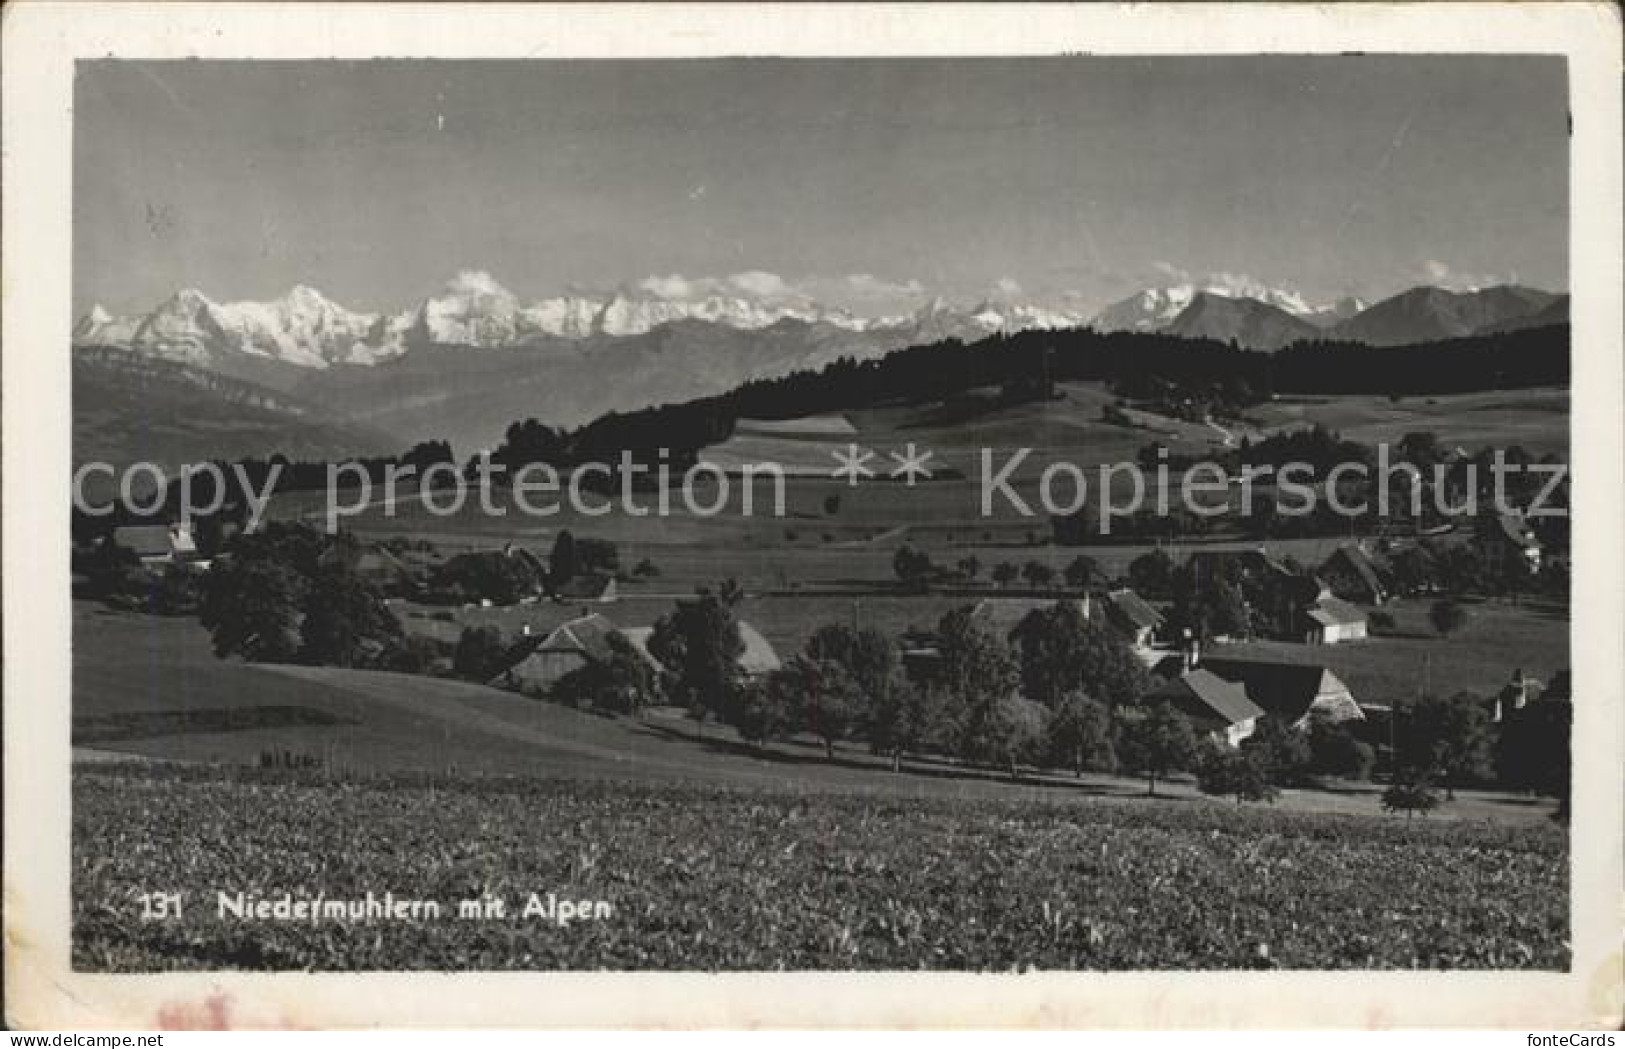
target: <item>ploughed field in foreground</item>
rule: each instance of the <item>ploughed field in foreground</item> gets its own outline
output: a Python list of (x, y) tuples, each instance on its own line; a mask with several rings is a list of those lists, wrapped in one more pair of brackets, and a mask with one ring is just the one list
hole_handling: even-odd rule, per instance
[[(620, 969), (1012, 969), (1469, 968), (1565, 969), (1568, 965), (1568, 841), (1561, 827), (1298, 814), (1173, 800), (885, 799), (680, 785), (509, 779), (368, 778), (334, 782), (303, 772), (122, 765), (76, 769), (74, 785), (74, 965), (82, 970), (251, 969), (383, 970)], [(369, 894), (440, 902), (439, 918), (361, 921), (255, 920), (220, 914), (217, 897), (361, 900)], [(548, 914), (520, 914), (529, 897), (608, 902), (610, 914), (562, 925)], [(180, 918), (143, 918), (142, 893), (180, 893)], [(504, 898), (505, 918), (458, 917), (459, 900)]]

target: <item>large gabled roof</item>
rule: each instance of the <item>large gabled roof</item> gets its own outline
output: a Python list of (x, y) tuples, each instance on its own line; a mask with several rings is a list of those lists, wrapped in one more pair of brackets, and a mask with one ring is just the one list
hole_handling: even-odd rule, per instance
[(1324, 626), (1337, 626), (1364, 622), (1367, 617), (1365, 612), (1353, 604), (1331, 596), (1319, 598), (1316, 604), (1307, 610), (1308, 617)]
[(1341, 555), (1346, 562), (1373, 595), (1380, 597), (1384, 592), (1375, 564), (1362, 547), (1355, 543), (1346, 543), (1339, 546), (1333, 556)]
[(618, 630), (613, 622), (601, 614), (592, 613), (569, 621), (561, 625), (548, 635), (534, 648), (532, 652), (578, 652), (596, 660), (608, 659), (612, 653), (608, 638)]
[(1156, 628), (1163, 624), (1164, 618), (1160, 613), (1132, 589), (1125, 588), (1111, 591), (1107, 595), (1108, 606), (1115, 615), (1136, 628)]
[(1204, 668), (1197, 668), (1178, 677), (1165, 682), (1150, 693), (1151, 698), (1167, 699), (1188, 707), (1194, 705), (1231, 725), (1240, 724), (1263, 715), (1265, 711), (1251, 700), (1244, 686), (1224, 679)]
[[(743, 646), (742, 651), (735, 661), (737, 668), (748, 674), (766, 674), (781, 668), (782, 661), (769, 641), (751, 624), (743, 620), (736, 620), (738, 635)], [(649, 649), (649, 643), (653, 633), (653, 627), (635, 627), (619, 631), (634, 648), (657, 669), (664, 669)]]
[(744, 620), (737, 620), (737, 627), (744, 649), (736, 661), (740, 669), (750, 674), (768, 673), (780, 669), (782, 663), (774, 648), (756, 628)]
[(1292, 724), (1306, 716), (1317, 698), (1328, 695), (1347, 694), (1350, 690), (1330, 669), (1317, 664), (1300, 664), (1236, 658), (1206, 658), (1202, 665), (1224, 679), (1243, 685), (1251, 699), (1269, 713)]

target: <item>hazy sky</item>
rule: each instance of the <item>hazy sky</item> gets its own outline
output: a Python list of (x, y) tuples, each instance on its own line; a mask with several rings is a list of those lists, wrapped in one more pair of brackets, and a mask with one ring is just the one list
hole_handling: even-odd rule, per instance
[(997, 285), (1035, 299), (1093, 307), (1179, 275), (1240, 274), (1323, 298), (1352, 292), (1375, 298), (1423, 281), (1464, 284), (1511, 278), (1546, 288), (1566, 288), (1567, 134), (1563, 60), (1495, 57), (1069, 58), (1034, 59), (763, 60), (624, 62), (89, 62), (78, 68), (75, 131), (75, 302), (81, 311), (97, 300), (116, 312), (142, 310), (188, 285), (220, 300), (273, 297), (302, 281), (355, 308), (401, 308), (435, 290), (460, 268), (485, 268), (524, 299), (676, 275), (686, 280), (762, 270), (823, 298), (878, 310), (930, 291), (970, 299)]

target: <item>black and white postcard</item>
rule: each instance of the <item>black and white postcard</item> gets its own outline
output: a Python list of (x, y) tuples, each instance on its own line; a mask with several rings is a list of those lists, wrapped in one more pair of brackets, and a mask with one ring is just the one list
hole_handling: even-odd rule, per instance
[(1608, 1027), (1621, 1021), (1621, 352), (1619, 10), (1599, 5), (447, 6), (31, 4), (5, 19), (5, 731), (7, 1003), (14, 1026), (146, 1028), (412, 1024)]

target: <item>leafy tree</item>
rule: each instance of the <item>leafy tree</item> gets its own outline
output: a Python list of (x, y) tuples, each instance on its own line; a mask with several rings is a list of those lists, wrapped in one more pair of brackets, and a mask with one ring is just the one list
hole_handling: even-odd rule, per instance
[(240, 534), (231, 541), (229, 552), (233, 561), (268, 561), (285, 565), (306, 579), (314, 577), (323, 558), (351, 560), (359, 545), (351, 534), (342, 532), (330, 537), (305, 524), (287, 521), (274, 520), (264, 523), (256, 532)]
[(1144, 597), (1163, 598), (1170, 596), (1175, 566), (1170, 556), (1158, 549), (1134, 559), (1128, 566), (1128, 579), (1130, 586)]
[(1368, 615), (1368, 622), (1370, 629), (1374, 634), (1385, 635), (1392, 635), (1397, 629), (1397, 621), (1391, 613), (1380, 610), (1373, 610)]
[(402, 464), (416, 467), (420, 475), (425, 471), (442, 463), (455, 465), (456, 460), (449, 442), (442, 440), (430, 440), (417, 443), (399, 458)]
[(554, 697), (572, 706), (622, 714), (636, 713), (658, 701), (660, 694), (660, 675), (623, 634), (609, 634), (607, 641), (609, 652), (606, 658), (591, 661), (563, 676), (553, 687)]
[(771, 676), (766, 682), (744, 682), (734, 689), (734, 699), (728, 719), (744, 740), (758, 746), (771, 739), (781, 738), (789, 733), (793, 726), (793, 709), (789, 697), (783, 688), (776, 687)]
[(377, 660), (378, 668), (403, 673), (428, 674), (444, 653), (440, 642), (426, 635), (404, 634), (390, 642)]
[(725, 584), (717, 589), (699, 588), (695, 598), (678, 602), (675, 609), (656, 623), (649, 640), (649, 651), (673, 674), (672, 698), (685, 705), (699, 726), (709, 714), (724, 715), (729, 708), (737, 676), (737, 660), (746, 650), (738, 629), (735, 607), (742, 596), (737, 587)]
[(974, 580), (979, 577), (982, 565), (977, 557), (970, 555), (958, 561), (957, 566), (962, 574), (969, 580)]
[(1227, 562), (1221, 567), (1211, 571), (1199, 571), (1194, 563), (1177, 569), (1172, 578), (1173, 606), (1171, 619), (1180, 629), (1189, 629), (1195, 637), (1204, 642), (1216, 636), (1246, 637), (1252, 633), (1251, 618), (1241, 582), (1235, 575), (1236, 569)]
[(864, 693), (858, 683), (842, 664), (833, 660), (818, 660), (806, 657), (797, 657), (770, 678), (769, 689), (782, 688), (794, 714), (794, 726), (822, 740), (827, 758), (834, 758), (834, 743), (846, 738), (851, 730), (865, 715), (867, 706)]
[(301, 659), (311, 664), (350, 667), (366, 665), (381, 655), (402, 632), (399, 623), (375, 589), (343, 561), (335, 561), (323, 566), (313, 577), (306, 597), (301, 628)]
[(552, 587), (557, 588), (583, 572), (586, 568), (579, 555), (575, 538), (568, 529), (562, 529), (556, 537), (548, 559), (549, 577), (548, 582)]
[(1007, 768), (1012, 779), (1019, 778), (1018, 764), (1040, 760), (1048, 736), (1049, 710), (1041, 704), (1018, 696), (1002, 696), (989, 704), (988, 713), (976, 738), (974, 757), (994, 765)]
[(501, 551), (477, 551), (458, 554), (438, 565), (431, 572), (428, 587), (432, 598), (457, 604), (460, 600), (488, 600), (495, 604), (510, 605), (537, 593), (543, 588), (543, 582), (534, 566), (527, 558), (510, 555)]
[(1386, 812), (1404, 812), (1409, 819), (1419, 812), (1425, 815), (1439, 804), (1438, 797), (1425, 777), (1411, 775), (1399, 778), (1383, 792), (1381, 803)]
[(633, 570), (633, 575), (642, 578), (652, 578), (660, 575), (660, 570), (649, 558), (645, 557), (639, 561)]
[(1104, 771), (1114, 770), (1117, 764), (1113, 741), (1112, 711), (1110, 707), (1080, 691), (1070, 691), (1062, 696), (1054, 707), (1049, 726), (1049, 752), (1056, 764), (1072, 768), (1079, 777), (1086, 768)]
[(903, 756), (942, 732), (943, 695), (935, 686), (915, 684), (899, 674), (880, 698), (874, 701), (869, 716), (869, 738), (874, 752), (890, 756), (893, 771), (900, 771)]
[(870, 705), (881, 702), (892, 684), (899, 664), (897, 647), (889, 637), (875, 629), (856, 629), (847, 624), (831, 623), (816, 630), (806, 645), (806, 655), (816, 661), (834, 661), (845, 669)]
[(1572, 704), (1563, 701), (1541, 700), (1505, 714), (1496, 749), (1496, 767), (1498, 779), (1507, 787), (1558, 798), (1561, 816), (1567, 816), (1571, 789), (1572, 762), (1571, 755)]
[(1172, 772), (1189, 770), (1198, 760), (1200, 752), (1197, 737), (1187, 718), (1169, 703), (1159, 702), (1137, 710), (1120, 712), (1116, 749), (1121, 763), (1128, 770), (1146, 774), (1148, 778), (1148, 794), (1155, 795), (1156, 781)]
[(1048, 587), (1052, 582), (1055, 576), (1055, 570), (1050, 566), (1040, 561), (1030, 560), (1022, 567), (1021, 572), (1023, 579), (1035, 589)]
[(905, 543), (895, 554), (893, 560), (894, 573), (905, 586), (912, 590), (922, 590), (927, 587), (933, 568), (930, 556)]
[(100, 597), (139, 594), (148, 586), (147, 574), (138, 555), (119, 544), (110, 535), (93, 547), (82, 563), (92, 594)]
[(1113, 706), (1135, 702), (1151, 687), (1147, 671), (1122, 636), (1098, 620), (1087, 620), (1074, 602), (1059, 602), (1052, 607), (1033, 612), (1018, 626), (1014, 639), (1018, 647), (1024, 695), (1053, 707), (1065, 693), (1082, 688)]
[(500, 629), (493, 625), (464, 627), (461, 633), (453, 657), (453, 671), (458, 676), (472, 681), (487, 682), (505, 669), (508, 646)]
[(1000, 588), (1006, 587), (1020, 575), (1020, 568), (1012, 562), (1000, 562), (992, 568), (992, 578)]
[(1085, 555), (1078, 555), (1063, 570), (1064, 579), (1068, 586), (1077, 590), (1085, 590), (1092, 586), (1103, 584), (1106, 579), (1097, 561)]
[(1310, 756), (1309, 768), (1313, 773), (1362, 780), (1367, 779), (1375, 762), (1375, 754), (1372, 747), (1360, 739), (1344, 724), (1317, 718), (1310, 722), (1308, 733)]
[(973, 757), (994, 700), (1014, 694), (1018, 681), (1016, 665), (1004, 640), (979, 628), (970, 618), (969, 609), (958, 609), (943, 615), (938, 628), (938, 647), (941, 654), (940, 682), (944, 692), (945, 719), (954, 737), (953, 748), (960, 756)]
[(375, 662), (399, 643), (402, 629), (379, 595), (353, 568), (360, 547), (347, 532), (329, 537), (298, 523), (272, 522), (258, 533), (236, 536), (226, 556), (207, 575), (199, 608), (201, 622), (210, 630), (217, 656), (239, 655), (252, 660), (301, 660), (309, 663), (354, 666)]
[(310, 588), (307, 580), (293, 566), (262, 558), (235, 558), (218, 563), (207, 576), (199, 611), (201, 624), (211, 632), (214, 653), (220, 658), (236, 655), (250, 661), (288, 662), (297, 656), (301, 647), (301, 626), (305, 597)]
[(1493, 769), (1494, 727), (1480, 697), (1463, 690), (1448, 696), (1424, 696), (1404, 713), (1398, 727), (1399, 763), (1440, 778), (1448, 800), (1454, 800), (1454, 786), (1466, 781), (1487, 778)]
[(1388, 559), (1394, 589), (1401, 594), (1415, 594), (1436, 587), (1439, 582), (1439, 568), (1435, 558), (1424, 546), (1410, 546), (1393, 552)]
[(1465, 610), (1455, 601), (1448, 599), (1441, 599), (1431, 606), (1428, 613), (1430, 622), (1441, 637), (1447, 637), (1457, 631), (1464, 625), (1467, 618)]
[(1202, 762), (1198, 771), (1198, 787), (1205, 794), (1234, 797), (1238, 804), (1242, 802), (1274, 801), (1279, 792), (1255, 757), (1242, 751), (1225, 749), (1212, 751)]
[(1287, 725), (1275, 716), (1266, 714), (1258, 719), (1254, 732), (1242, 741), (1240, 749), (1254, 762), (1270, 782), (1279, 785), (1289, 785), (1299, 782), (1311, 763), (1311, 748), (1305, 734)]

